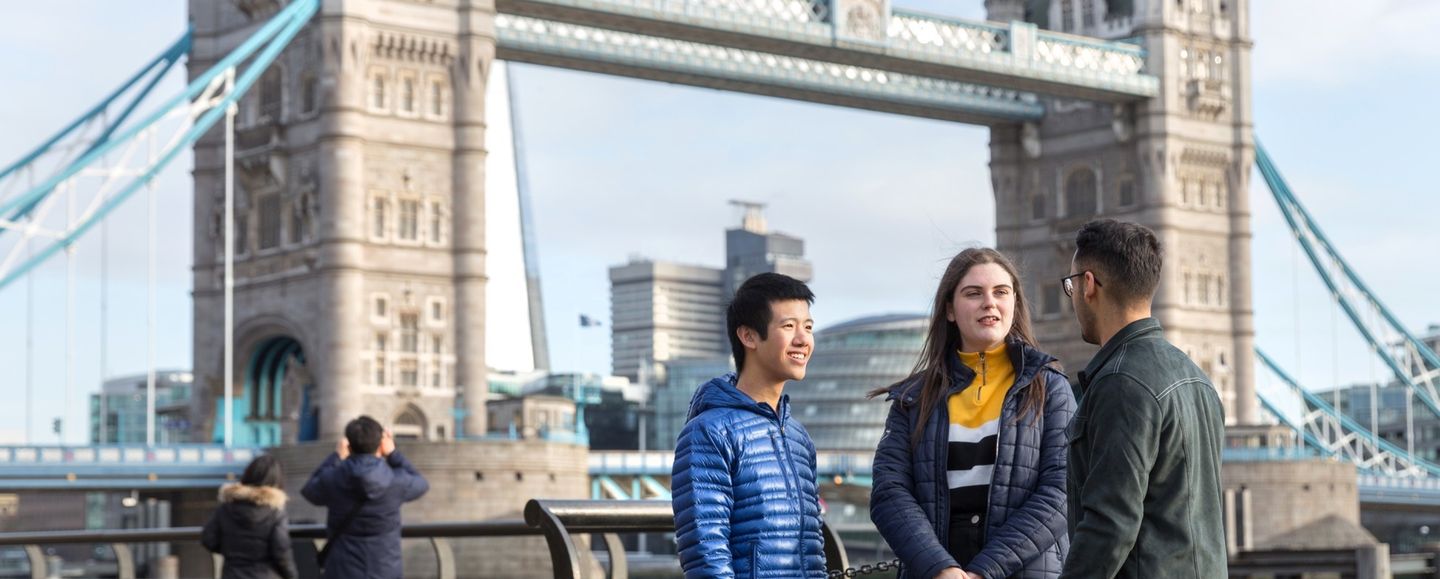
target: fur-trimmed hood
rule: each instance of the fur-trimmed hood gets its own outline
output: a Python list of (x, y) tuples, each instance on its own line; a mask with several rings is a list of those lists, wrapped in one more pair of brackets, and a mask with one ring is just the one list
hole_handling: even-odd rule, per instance
[(274, 487), (264, 486), (253, 486), (236, 483), (231, 483), (221, 486), (219, 493), (219, 500), (223, 503), (245, 502), (278, 510), (283, 510), (287, 500), (287, 494), (282, 490)]

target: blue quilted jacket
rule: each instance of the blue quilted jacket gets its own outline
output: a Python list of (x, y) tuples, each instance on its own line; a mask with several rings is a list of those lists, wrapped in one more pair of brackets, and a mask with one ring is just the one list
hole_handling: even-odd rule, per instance
[(788, 395), (781, 398), (778, 413), (767, 405), (758, 403), (737, 388), (733, 372), (702, 385), (693, 396), (686, 424), (678, 438), (673, 466), (672, 491), (679, 556), (686, 578), (822, 578), (826, 577), (816, 474), (816, 451), (806, 431), (789, 413)]
[[(1067, 442), (1065, 431), (1077, 407), (1072, 389), (1064, 375), (1046, 366), (1055, 358), (1014, 340), (1007, 348), (1018, 377), (1003, 401), (996, 462), (990, 486), (984, 547), (973, 561), (957, 563), (987, 579), (1052, 579), (1058, 576), (1068, 548), (1066, 476)], [(923, 426), (925, 433), (918, 446), (913, 446), (911, 435), (918, 419), (921, 381), (918, 375), (890, 390), (892, 405), (874, 460), (870, 518), (905, 566), (900, 579), (929, 579), (946, 567), (958, 565), (947, 550), (950, 508), (946, 482), (948, 408), (939, 404)], [(1046, 404), (1039, 420), (1027, 412), (1017, 422), (1024, 394), (1033, 378), (1043, 371), (1046, 376)], [(967, 388), (976, 375), (952, 353), (949, 363), (953, 394)]]

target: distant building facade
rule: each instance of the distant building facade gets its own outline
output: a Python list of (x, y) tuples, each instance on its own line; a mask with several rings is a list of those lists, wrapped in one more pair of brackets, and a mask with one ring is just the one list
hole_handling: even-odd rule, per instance
[(786, 392), (791, 397), (792, 413), (806, 428), (819, 450), (874, 450), (883, 432), (889, 405), (882, 400), (866, 399), (866, 392), (900, 381), (910, 375), (920, 354), (928, 324), (928, 316), (923, 314), (891, 314), (860, 318), (823, 328), (816, 336), (816, 344), (804, 380), (787, 385)]
[[(715, 268), (661, 261), (633, 260), (626, 264), (610, 268), (611, 296), (612, 373), (635, 382), (648, 382), (659, 378), (648, 374), (659, 371), (654, 365), (678, 359), (722, 357), (729, 349), (724, 328), (723, 271)], [(642, 367), (648, 375), (642, 380)]]
[[(145, 444), (147, 440), (147, 374), (139, 374), (110, 379), (104, 382), (100, 392), (90, 395), (90, 410), (89, 439), (92, 444)], [(194, 420), (191, 403), (193, 398), (194, 376), (187, 370), (165, 370), (156, 372), (155, 389), (155, 444), (169, 444), (206, 441), (191, 440), (190, 429)]]

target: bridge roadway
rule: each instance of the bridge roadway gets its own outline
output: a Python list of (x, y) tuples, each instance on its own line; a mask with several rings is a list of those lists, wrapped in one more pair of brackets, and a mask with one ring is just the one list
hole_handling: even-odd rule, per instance
[[(1417, 507), (1440, 510), (1440, 479), (1387, 476), (1361, 472), (1358, 477), (1358, 488), (1362, 509), (1376, 508)], [(625, 451), (591, 451), (589, 469), (592, 480), (599, 481), (618, 477), (631, 478), (647, 477), (668, 486), (674, 453), (662, 451), (637, 452)], [(822, 451), (817, 454), (817, 472), (821, 481), (846, 485), (870, 486), (872, 472), (872, 454), (867, 452), (844, 452)], [(1300, 451), (1282, 451), (1274, 449), (1226, 449), (1224, 456), (1225, 462), (1240, 462), (1286, 460), (1311, 460), (1320, 459), (1316, 454)], [(606, 498), (618, 498), (611, 494)], [(626, 485), (617, 485), (623, 489)]]
[[(192, 444), (154, 447), (115, 445), (81, 446), (0, 446), (0, 491), (37, 490), (89, 490), (204, 489), (238, 479), (246, 464), (264, 450), (260, 448), (227, 448), (217, 445)], [(589, 458), (589, 470), (596, 498), (668, 497), (668, 486), (674, 453), (666, 451), (591, 451)], [(1360, 473), (1358, 480), (1361, 508), (1392, 508), (1419, 507), (1440, 509), (1440, 480)], [(817, 471), (822, 482), (845, 485), (869, 486), (871, 482), (871, 453), (824, 451), (817, 455)], [(1226, 462), (1309, 459), (1318, 458), (1311, 453), (1260, 449), (1226, 449)], [(628, 479), (629, 484), (622, 484), (618, 479)]]
[(1037, 121), (1045, 115), (1039, 95), (1119, 104), (1146, 100), (1159, 94), (1159, 78), (1145, 71), (1146, 51), (1135, 42), (1106, 40), (1042, 30), (1030, 23), (970, 21), (889, 8), (873, 25), (846, 23), (832, 12), (844, 11), (843, 2), (712, 0), (496, 0), (496, 57), (506, 60), (983, 125)]

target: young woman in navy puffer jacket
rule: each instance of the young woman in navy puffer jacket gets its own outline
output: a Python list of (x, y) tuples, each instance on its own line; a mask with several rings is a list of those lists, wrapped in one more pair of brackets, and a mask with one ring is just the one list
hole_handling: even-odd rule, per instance
[(966, 249), (952, 260), (937, 289), (928, 336), (914, 375), (870, 394), (884, 397), (893, 404), (875, 458), (870, 508), (872, 521), (903, 563), (902, 578), (913, 579), (1052, 579), (1058, 576), (1068, 549), (1066, 514), (1066, 428), (1075, 410), (1074, 394), (1064, 375), (1057, 370), (1054, 358), (1036, 349), (1020, 281), (1011, 261), (990, 248)]

